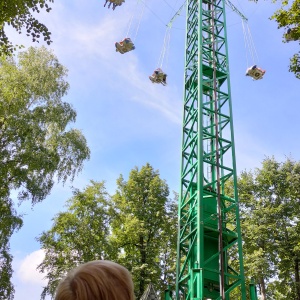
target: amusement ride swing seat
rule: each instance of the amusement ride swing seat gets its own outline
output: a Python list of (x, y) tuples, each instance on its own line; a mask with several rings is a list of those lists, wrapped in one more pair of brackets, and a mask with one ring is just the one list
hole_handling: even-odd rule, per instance
[(266, 71), (264, 70), (263, 70), (255, 65), (253, 66), (248, 68), (246, 72), (246, 76), (250, 76), (251, 77), (255, 80), (257, 80), (262, 79)]
[(246, 52), (247, 60), (247, 65), (249, 66), (248, 61), (248, 55), (249, 55), (252, 61), (252, 66), (251, 66), (246, 69), (246, 76), (249, 76), (253, 78), (253, 80), (257, 80), (262, 79), (266, 72), (266, 70), (264, 70), (256, 65), (255, 62), (258, 61), (258, 56), (255, 47), (253, 39), (248, 25), (246, 21), (245, 23), (243, 19), (242, 26), (243, 24), (243, 29)]
[[(115, 43), (116, 52), (118, 52), (122, 54), (126, 53), (135, 49), (135, 47), (134, 42), (137, 36), (139, 30), (140, 24), (144, 11), (145, 7), (145, 3), (140, 0), (137, 0), (137, 2), (132, 15), (128, 23), (128, 26), (126, 34), (123, 34), (127, 37), (118, 42)], [(108, 1), (112, 1), (120, 3), (125, 2), (124, 0), (110, 0)], [(131, 38), (130, 38), (127, 36), (131, 36)]]
[(125, 0), (106, 0), (104, 6), (104, 8), (109, 1), (108, 7), (109, 9), (112, 4), (113, 6), (112, 8), (114, 11), (117, 6), (121, 6), (124, 1), (125, 3)]
[(135, 47), (131, 39), (130, 38), (126, 38), (119, 42), (115, 42), (116, 52), (121, 52), (119, 53), (123, 54), (127, 52), (131, 51), (135, 49)]
[(158, 84), (160, 83), (165, 86), (166, 84), (167, 86), (166, 77), (167, 79), (167, 74), (166, 74), (159, 68), (157, 68), (149, 78), (150, 79), (152, 83), (158, 83)]
[(167, 78), (167, 74), (162, 70), (165, 60), (168, 61), (168, 57), (170, 44), (170, 38), (172, 25), (174, 20), (179, 16), (181, 11), (184, 8), (185, 4), (185, 2), (179, 9), (176, 13), (171, 19), (167, 26), (164, 38), (163, 46), (160, 55), (158, 63), (158, 68), (154, 70), (153, 74), (149, 77), (150, 81), (153, 83), (161, 84), (164, 86), (168, 85), (167, 84), (166, 80)]

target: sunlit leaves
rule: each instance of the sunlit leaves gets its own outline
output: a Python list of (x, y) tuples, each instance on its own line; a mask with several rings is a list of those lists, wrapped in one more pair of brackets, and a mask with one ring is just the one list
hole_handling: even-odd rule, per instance
[(12, 26), (19, 34), (23, 33), (23, 29), (26, 32), (27, 36), (30, 36), (33, 42), (39, 42), (42, 38), (48, 45), (52, 42), (50, 36), (51, 34), (46, 26), (38, 21), (35, 17), (36, 13), (40, 13), (41, 9), (45, 10), (46, 12), (50, 12), (51, 9), (48, 3), (53, 3), (53, 0), (25, 0), (21, 1), (15, 0), (0, 0), (0, 55), (9, 55), (16, 50), (16, 45), (12, 44), (6, 34), (5, 30), (7, 26)]
[(11, 265), (11, 256), (9, 252), (9, 239), (13, 232), (22, 226), (22, 218), (15, 212), (10, 195), (12, 191), (17, 191), (19, 200), (30, 200), (32, 204), (42, 201), (50, 193), (55, 179), (65, 182), (68, 178), (72, 179), (82, 168), (84, 161), (89, 158), (89, 152), (84, 135), (78, 130), (69, 128), (70, 124), (76, 120), (76, 112), (69, 103), (62, 101), (62, 97), (66, 95), (69, 86), (65, 79), (67, 71), (58, 61), (54, 54), (43, 47), (39, 49), (30, 48), (25, 52), (19, 54), (17, 62), (11, 57), (0, 59), (0, 159), (1, 163), (0, 174), (0, 261), (1, 265), (0, 280), (0, 299), (10, 299), (13, 295), (13, 288), (10, 282), (10, 278), (12, 274)]
[[(290, 66), (289, 68), (290, 72), (296, 73), (295, 74), (298, 79), (300, 79), (300, 52), (298, 53), (296, 53), (290, 60)], [(300, 37), (300, 34), (299, 35)]]
[(61, 98), (67, 93), (69, 85), (65, 80), (66, 70), (52, 53), (43, 47), (39, 49), (31, 48), (26, 52), (20, 53), (17, 64), (11, 59), (2, 59), (0, 67), (0, 156), (2, 163), (0, 174), (1, 187), (8, 190), (19, 189), (19, 198), (22, 200), (30, 198), (33, 203), (43, 200), (49, 193), (53, 185), (53, 181), (55, 174), (59, 180), (66, 181), (70, 176), (71, 180), (76, 173), (81, 170), (84, 160), (89, 157), (89, 151), (84, 137), (78, 129), (67, 129), (67, 125), (75, 121), (76, 113), (69, 103), (63, 102)]
[(59, 213), (54, 219), (54, 223), (52, 227), (49, 231), (43, 233), (39, 238), (42, 247), (45, 251), (46, 256), (39, 268), (42, 272), (47, 272), (48, 285), (44, 288), (43, 295), (51, 294), (53, 295), (58, 282), (66, 273), (69, 270), (81, 263), (96, 259), (105, 259), (110, 258), (108, 254), (111, 250), (108, 237), (109, 233), (109, 217), (108, 213), (109, 205), (109, 197), (105, 189), (103, 182), (93, 182), (82, 191), (74, 190), (73, 196), (67, 203), (67, 211)]
[(148, 164), (139, 169), (135, 168), (131, 171), (127, 182), (121, 175), (117, 181), (117, 191), (112, 197), (107, 194), (103, 182), (93, 182), (82, 191), (75, 190), (73, 196), (68, 202), (66, 211), (58, 214), (54, 219), (54, 223), (51, 229), (41, 235), (39, 239), (41, 246), (46, 252), (46, 256), (39, 269), (47, 274), (48, 283), (43, 292), (42, 299), (48, 294), (53, 296), (58, 282), (68, 270), (80, 263), (95, 259), (108, 259), (113, 260), (127, 267), (132, 274), (135, 285), (135, 290), (138, 300), (146, 288), (148, 283), (152, 282), (158, 290), (163, 291), (170, 284), (174, 285), (176, 257), (176, 235), (177, 211), (175, 202), (168, 199), (169, 191), (166, 182), (159, 177), (159, 173)]
[(11, 199), (2, 195), (1, 194), (0, 207), (0, 285), (0, 300), (8, 300), (13, 299), (14, 292), (14, 288), (10, 280), (12, 275), (12, 256), (10, 253), (9, 243), (9, 239), (15, 230), (18, 230), (22, 225), (22, 219), (17, 214), (13, 207), (13, 203)]
[[(168, 200), (169, 190), (166, 182), (160, 179), (158, 171), (154, 170), (151, 165), (147, 164), (140, 169), (135, 168), (131, 171), (127, 182), (121, 177), (117, 180), (118, 188), (117, 193), (113, 196), (114, 208), (116, 216), (112, 223), (112, 241), (122, 254), (120, 260), (132, 273), (135, 284), (136, 298), (140, 298), (148, 283), (152, 282), (157, 289), (162, 290), (174, 279), (171, 274), (173, 270), (177, 236), (176, 231), (176, 210), (172, 203), (172, 201)], [(164, 282), (160, 279), (165, 278)]]
[[(241, 220), (243, 235), (245, 268), (247, 276), (253, 277), (260, 286), (264, 299), (295, 299), (300, 296), (299, 292), (296, 287), (299, 286), (299, 272), (294, 271), (299, 268), (300, 248), (300, 243), (298, 238), (300, 233), (300, 222), (299, 218), (300, 210), (300, 163), (289, 159), (284, 162), (278, 162), (273, 158), (267, 158), (262, 162), (262, 167), (254, 172), (243, 172), (240, 177), (239, 182), (239, 193), (241, 204)], [(279, 298), (283, 295), (288, 298)]]

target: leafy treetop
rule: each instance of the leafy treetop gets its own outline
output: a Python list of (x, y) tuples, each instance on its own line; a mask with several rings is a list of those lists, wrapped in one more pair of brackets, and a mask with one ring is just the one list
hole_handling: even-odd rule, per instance
[(52, 3), (55, 1), (53, 0), (0, 0), (0, 54), (4, 55), (8, 55), (12, 54), (15, 49), (16, 51), (16, 45), (13, 45), (7, 36), (6, 31), (6, 26), (8, 25), (14, 28), (17, 32), (21, 34), (23, 28), (25, 28), (28, 36), (31, 36), (33, 42), (38, 42), (41, 38), (49, 45), (51, 42), (50, 33), (47, 27), (36, 19), (34, 15), (35, 13), (39, 13), (41, 9), (45, 9), (48, 13), (51, 9), (48, 3)]
[(29, 48), (28, 51), (19, 53), (17, 63), (12, 57), (0, 58), (0, 159), (1, 163), (0, 174), (0, 214), (1, 218), (0, 227), (0, 299), (13, 300), (14, 289), (10, 280), (12, 275), (12, 256), (9, 251), (9, 240), (14, 231), (19, 229), (22, 225), (22, 216), (18, 215), (14, 207), (14, 202), (10, 196), (13, 191), (17, 191), (20, 200), (29, 200), (34, 204), (43, 200), (50, 192), (55, 180), (60, 180), (64, 182), (69, 178), (73, 179), (76, 173), (82, 169), (83, 162), (89, 158), (90, 152), (83, 134), (79, 130), (69, 127), (76, 119), (76, 112), (69, 103), (61, 100), (67, 93), (69, 85), (65, 78), (67, 74), (66, 68), (61, 65), (53, 53), (42, 46), (42, 48)]

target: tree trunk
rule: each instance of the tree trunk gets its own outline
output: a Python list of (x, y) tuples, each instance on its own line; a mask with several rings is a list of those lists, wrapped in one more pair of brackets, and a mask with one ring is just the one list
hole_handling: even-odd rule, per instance
[(264, 278), (260, 278), (259, 280), (260, 288), (261, 300), (265, 300), (267, 299), (266, 296), (266, 288), (264, 280)]
[(294, 267), (295, 269), (295, 277), (296, 293), (296, 299), (299, 300), (300, 300), (300, 285), (299, 268), (299, 260), (297, 256), (294, 261), (295, 263)]
[[(139, 291), (139, 297), (138, 299), (142, 296), (145, 290), (145, 271), (144, 266), (141, 270), (140, 274)], [(141, 265), (144, 265), (146, 262), (146, 252), (144, 243), (144, 239), (143, 236), (140, 236), (140, 247), (141, 261)]]

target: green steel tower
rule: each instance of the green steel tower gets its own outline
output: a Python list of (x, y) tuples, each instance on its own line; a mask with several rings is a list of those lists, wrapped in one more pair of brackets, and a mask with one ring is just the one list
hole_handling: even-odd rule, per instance
[[(240, 230), (235, 153), (230, 86), (228, 54), (225, 9), (225, 0), (187, 0), (187, 14), (185, 68), (184, 107), (182, 149), (181, 178), (181, 187), (179, 203), (179, 218), (176, 291), (176, 299), (193, 300), (215, 299), (228, 300), (246, 300), (246, 294), (243, 265), (242, 246)], [(230, 262), (234, 256), (234, 265)], [(228, 189), (229, 184), (234, 189)]]

